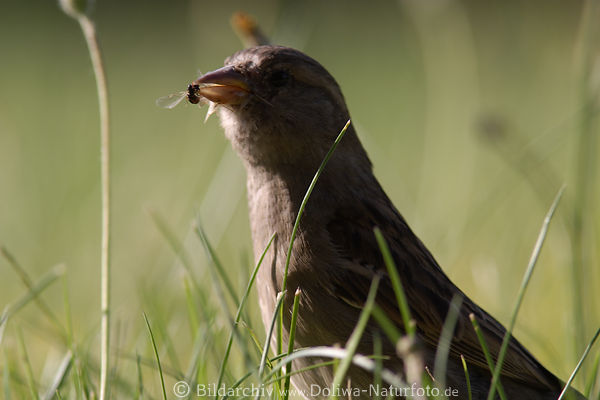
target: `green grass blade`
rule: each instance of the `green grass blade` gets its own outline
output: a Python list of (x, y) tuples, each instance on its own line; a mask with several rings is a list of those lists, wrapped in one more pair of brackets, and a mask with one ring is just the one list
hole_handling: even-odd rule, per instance
[(235, 305), (240, 303), (233, 285), (226, 272), (224, 267), (217, 256), (208, 238), (201, 225), (198, 223), (195, 228), (195, 232), (200, 239), (207, 253), (209, 260), (215, 268), (219, 276), (223, 282), (228, 293)]
[[(284, 270), (282, 286), (282, 292), (287, 289), (287, 279), (293, 246), (303, 212), (315, 186), (325, 167), (340, 142), (344, 136), (351, 122), (349, 119), (336, 138), (333, 144), (328, 151), (316, 172), (309, 186), (301, 203), (292, 231), (288, 248)], [(282, 354), (282, 328), (283, 318), (280, 318), (280, 323), (278, 327), (277, 339), (278, 352)]]
[[(0, 246), (0, 253), (7, 261), (11, 266), (25, 286), (30, 292), (33, 288), (33, 281), (27, 272), (13, 255), (4, 246)], [(35, 296), (34, 301), (38, 307), (54, 326), (62, 339), (66, 339), (64, 329), (59, 320), (49, 307), (40, 296)]]
[[(262, 355), (263, 348), (261, 344), (257, 334), (248, 325), (244, 324), (240, 324), (247, 332), (250, 336), (251, 341), (254, 345), (255, 349), (257, 350), (260, 355)], [(270, 362), (268, 358), (267, 359), (267, 364), (271, 367)]]
[[(163, 376), (172, 378), (178, 380), (183, 380), (185, 377), (181, 372), (161, 362)], [(141, 365), (156, 370), (158, 373), (159, 371), (156, 361), (156, 357), (154, 356), (151, 358), (146, 358), (142, 356), (139, 356), (139, 360)], [(120, 357), (131, 361), (135, 363), (137, 362), (137, 358), (135, 354), (121, 354)], [(123, 378), (119, 378), (121, 381), (120, 385), (124, 387), (126, 383)], [(97, 370), (97, 365), (92, 368)], [(137, 383), (133, 384), (137, 386)]]
[(10, 367), (6, 353), (5, 351), (4, 354), (4, 359), (3, 378), (4, 396), (5, 400), (10, 400), (11, 398), (11, 380)]
[[(495, 366), (488, 347), (487, 343), (484, 338), (480, 327), (474, 315), (472, 312), (469, 316), (475, 332), (481, 347), (485, 358), (491, 373), (495, 370)], [(502, 400), (507, 400), (502, 384), (499, 380), (498, 382), (497, 389), (498, 393)]]
[(141, 362), (139, 354), (136, 351), (136, 361), (137, 383), (137, 392), (135, 398), (140, 400), (143, 399), (144, 394), (144, 390), (143, 377), (141, 366)]
[(461, 295), (455, 294), (449, 306), (448, 312), (441, 332), (435, 357), (434, 366), (434, 376), (442, 392), (446, 389), (446, 373), (448, 356), (450, 349), (451, 342), (458, 319), (459, 312), (462, 305), (463, 299)]
[[(262, 384), (267, 385), (279, 382), (282, 379), (286, 379), (295, 375), (308, 371), (322, 367), (333, 365), (340, 360), (336, 360), (323, 362), (319, 363), (314, 363), (309, 366), (296, 370), (294, 370), (290, 373), (285, 374), (280, 376), (276, 376), (273, 378), (266, 381)], [(275, 360), (273, 359), (270, 361), (272, 362)]]
[(6, 326), (6, 322), (8, 319), (8, 307), (5, 307), (5, 308), (0, 316), (0, 346), (2, 345)]
[(199, 322), (197, 314), (196, 306), (190, 285), (190, 278), (185, 276), (183, 280), (184, 286), (184, 290), (190, 328), (191, 337), (196, 337), (198, 330)]
[(222, 382), (224, 373), (229, 357), (233, 340), (234, 333), (240, 320), (244, 308), (251, 290), (256, 279), (257, 274), (267, 253), (271, 246), (277, 234), (273, 233), (261, 255), (252, 273), (243, 296), (239, 304), (231, 331), (228, 340), (224, 357), (220, 367), (218, 380), (217, 381), (217, 387), (220, 387)]
[(591, 340), (588, 344), (584, 352), (572, 373), (566, 383), (558, 399), (558, 400), (562, 400), (573, 381), (575, 377), (579, 371), (584, 361), (587, 357), (592, 347), (600, 334), (600, 327)]
[[(289, 355), (293, 352), (298, 312), (301, 290), (298, 288), (295, 293), (290, 326), (290, 332), (288, 344), (288, 350), (287, 354)], [(289, 394), (291, 375), (292, 363), (289, 363), (286, 367), (286, 376), (284, 386), (284, 400), (288, 400)]]
[(460, 356), (462, 363), (466, 381), (468, 397), (468, 400), (472, 400), (472, 392), (470, 378), (466, 361), (463, 355)]
[(391, 342), (396, 344), (400, 340), (402, 336), (401, 332), (397, 328), (396, 326), (383, 311), (376, 303), (373, 308), (372, 313), (373, 318), (375, 319)]
[(58, 391), (63, 384), (67, 375), (71, 368), (73, 360), (73, 356), (70, 350), (65, 354), (61, 363), (58, 368), (54, 377), (51, 384), (45, 393), (43, 397), (44, 400), (50, 400), (54, 398), (58, 393)]
[(163, 320), (163, 317), (159, 312), (155, 321), (154, 325), (157, 330), (158, 337), (162, 339), (162, 345), (165, 350), (168, 357), (169, 362), (172, 368), (176, 370), (181, 371), (181, 364), (173, 341), (169, 332), (168, 326), (168, 322)]
[[(353, 357), (357, 350), (360, 340), (369, 320), (375, 300), (381, 277), (377, 274), (373, 280), (366, 300), (360, 314), (359, 319), (345, 347), (347, 351), (347, 355), (341, 360), (340, 364), (335, 373), (332, 384), (332, 390), (334, 394), (342, 383), (342, 381), (345, 377), (352, 362)], [(338, 398), (335, 394), (331, 398)]]
[(65, 270), (64, 265), (59, 265), (51, 270), (45, 275), (23, 296), (7, 306), (0, 319), (0, 331), (8, 319), (34, 299), (51, 284), (64, 274)]
[(596, 358), (593, 365), (591, 372), (589, 374), (588, 379), (588, 383), (587, 383), (585, 388), (584, 395), (586, 398), (590, 398), (592, 393), (593, 388), (594, 390), (594, 385), (598, 379), (598, 373), (600, 365), (600, 353), (599, 353)]
[(287, 287), (287, 278), (293, 245), (297, 232), (301, 218), (309, 198), (314, 188), (326, 165), (340, 142), (344, 136), (350, 124), (350, 120), (348, 120), (340, 132), (318, 168), (309, 186), (301, 203), (293, 228), (288, 249), (286, 256), (286, 260), (283, 278), (282, 291), (285, 291)]
[(26, 373), (27, 382), (27, 386), (29, 390), (32, 399), (39, 399), (39, 395), (37, 391), (33, 371), (32, 366), (29, 359), (23, 336), (21, 329), (18, 329), (18, 340), (19, 346), (22, 356)]
[(77, 400), (82, 399), (84, 394), (83, 381), (81, 366), (80, 355), (76, 345), (74, 337), (75, 337), (73, 328), (72, 317), (71, 304), (69, 296), (68, 283), (66, 275), (64, 275), (62, 280), (63, 286), (63, 304), (65, 316), (65, 327), (67, 339), (67, 345), (72, 355), (71, 368), (73, 378), (73, 390), (75, 391)]
[(203, 352), (203, 347), (205, 343), (205, 335), (200, 333), (199, 330), (195, 337), (190, 360), (188, 364), (188, 367), (185, 373), (185, 381), (189, 383), (194, 382), (194, 377), (197, 376), (200, 367), (201, 359)]
[(147, 211), (159, 232), (163, 237), (173, 252), (177, 257), (187, 272), (196, 290), (199, 290), (199, 285), (193, 270), (193, 264), (189, 255), (185, 247), (171, 228), (158, 212), (152, 209), (148, 208)]
[(385, 263), (388, 272), (402, 317), (404, 326), (406, 333), (412, 336), (415, 334), (416, 328), (411, 317), (407, 299), (394, 261), (388, 246), (380, 229), (376, 227), (374, 230), (375, 236)]
[[(250, 371), (244, 375), (230, 386), (230, 388), (234, 389), (238, 387), (250, 377), (256, 371)], [(223, 400), (226, 400), (230, 397), (226, 394), (223, 398)]]
[(564, 185), (559, 191), (552, 204), (544, 220), (531, 256), (517, 296), (517, 300), (499, 352), (495, 369), (493, 375), (490, 390), (488, 394), (487, 400), (493, 400), (497, 385), (499, 381), (502, 365), (506, 354), (513, 329), (515, 325), (518, 313), (524, 297), (524, 295), (545, 240), (548, 231), (548, 227), (564, 191)]
[(65, 314), (65, 319), (66, 321), (65, 326), (67, 342), (68, 347), (72, 350), (75, 347), (74, 342), (74, 336), (72, 320), (71, 305), (69, 297), (68, 283), (67, 280), (66, 275), (64, 275), (62, 280), (63, 296), (63, 306)]
[[(380, 331), (375, 331), (373, 339), (375, 340), (373, 341), (374, 347), (373, 352), (375, 359), (375, 363), (374, 378), (373, 382), (375, 388), (382, 388), (382, 381), (381, 374), (383, 370), (382, 347), (382, 340)], [(376, 390), (375, 400), (380, 400), (381, 394), (379, 390)]]
[(154, 353), (159, 373), (161, 384), (162, 391), (164, 400), (167, 400), (166, 390), (165, 385), (162, 368), (154, 336), (148, 319), (145, 313), (142, 314), (146, 323), (147, 328), (149, 332)]
[[(223, 312), (217, 315), (227, 320), (226, 321), (232, 330), (233, 329), (235, 316), (231, 314), (230, 310), (223, 287), (223, 283), (226, 287), (226, 290), (230, 290), (233, 291), (233, 287), (230, 282), (220, 262), (216, 261), (212, 247), (202, 229), (196, 225), (195, 232), (198, 236), (205, 247), (206, 252), (209, 259), (208, 268), (213, 285), (212, 286), (216, 298), (219, 302)], [(236, 292), (232, 292), (231, 297), (238, 305)], [(230, 289), (227, 289), (227, 285), (230, 285)]]
[(279, 311), (285, 297), (285, 292), (281, 292), (277, 295), (277, 299), (276, 306), (272, 318), (269, 329), (266, 336), (263, 348), (263, 352), (261, 358), (259, 370), (259, 377), (262, 377), (265, 367), (268, 353), (273, 332), (279, 315)]

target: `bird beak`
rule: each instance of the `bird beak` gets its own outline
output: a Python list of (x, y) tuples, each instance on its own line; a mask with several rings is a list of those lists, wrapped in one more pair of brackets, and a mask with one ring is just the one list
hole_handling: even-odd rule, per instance
[(231, 66), (227, 66), (208, 73), (197, 79), (194, 83), (199, 85), (198, 93), (210, 101), (219, 104), (234, 105), (241, 104), (250, 93), (249, 88), (242, 74), (237, 71)]

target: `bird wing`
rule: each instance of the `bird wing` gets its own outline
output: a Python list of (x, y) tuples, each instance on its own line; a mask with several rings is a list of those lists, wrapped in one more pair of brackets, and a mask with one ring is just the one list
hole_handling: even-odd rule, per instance
[[(332, 274), (335, 294), (350, 304), (359, 305), (364, 303), (373, 276), (378, 273), (383, 276), (377, 298), (378, 305), (402, 328), (402, 322), (393, 289), (373, 232), (374, 227), (381, 229), (391, 251), (407, 297), (411, 313), (421, 337), (429, 346), (436, 348), (452, 297), (456, 294), (463, 296), (463, 302), (460, 309), (456, 328), (450, 347), (450, 355), (456, 358), (463, 355), (469, 363), (488, 370), (488, 366), (468, 314), (474, 313), (495, 363), (506, 331), (502, 325), (461, 292), (443, 272), (431, 254), (411, 230), (382, 190), (359, 202), (353, 202), (352, 208), (339, 207), (327, 227), (332, 246), (343, 260), (342, 273)], [(555, 389), (558, 384), (557, 378), (547, 370), (515, 339), (511, 337), (501, 374), (529, 385)]]

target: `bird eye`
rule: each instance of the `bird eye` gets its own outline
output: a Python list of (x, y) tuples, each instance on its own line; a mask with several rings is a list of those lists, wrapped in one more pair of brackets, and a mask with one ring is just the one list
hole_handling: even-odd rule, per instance
[(269, 79), (270, 79), (272, 85), (277, 86), (275, 87), (280, 87), (286, 84), (289, 80), (291, 76), (290, 76), (289, 72), (288, 72), (284, 70), (277, 70), (273, 72), (272, 72)]

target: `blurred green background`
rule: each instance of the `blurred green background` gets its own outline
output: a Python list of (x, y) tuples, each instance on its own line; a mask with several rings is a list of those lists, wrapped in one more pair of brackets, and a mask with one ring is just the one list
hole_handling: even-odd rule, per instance
[[(142, 311), (160, 310), (171, 335), (178, 338), (174, 347), (184, 361), (192, 343), (181, 322), (186, 315), (181, 266), (147, 211), (159, 213), (189, 249), (200, 276), (207, 276), (205, 253), (190, 228), (197, 215), (240, 293), (253, 264), (246, 208), (243, 167), (222, 134), (216, 117), (203, 124), (205, 110), (187, 104), (168, 111), (155, 106), (154, 99), (181, 90), (202, 71), (213, 70), (242, 45), (228, 24), (233, 11), (244, 10), (255, 17), (275, 43), (299, 48), (323, 64), (337, 79), (344, 92), (355, 126), (374, 163), (375, 172), (393, 201), (457, 285), (505, 324), (545, 213), (562, 184), (568, 185), (518, 319), (515, 335), (552, 371), (565, 380), (586, 344), (578, 340), (573, 299), (580, 295), (586, 341), (600, 324), (599, 219), (598, 140), (590, 140), (592, 160), (585, 169), (586, 184), (579, 184), (582, 122), (596, 117), (584, 104), (584, 94), (597, 89), (585, 77), (586, 63), (598, 55), (598, 37), (584, 40), (590, 27), (588, 3), (577, 1), (308, 1), (214, 2), (200, 1), (98, 1), (94, 12), (108, 76), (112, 116), (113, 288), (114, 346), (132, 354), (148, 345)], [(76, 22), (64, 15), (54, 1), (3, 2), (0, 19), (0, 240), (35, 280), (55, 265), (64, 262), (75, 333), (97, 358), (99, 319), (99, 246), (100, 242), (99, 131), (95, 84), (86, 46)], [(63, 350), (46, 332), (47, 323), (36, 308), (30, 305), (11, 320), (1, 346), (10, 359), (16, 353), (15, 325), (23, 330), (36, 375), (40, 375)], [(572, 287), (572, 226), (579, 188), (584, 186), (583, 286)], [(11, 302), (27, 291), (7, 261), (0, 258), (0, 306)], [(63, 320), (62, 287), (56, 283), (42, 295)], [(249, 305), (254, 324), (260, 328), (255, 297)]]

